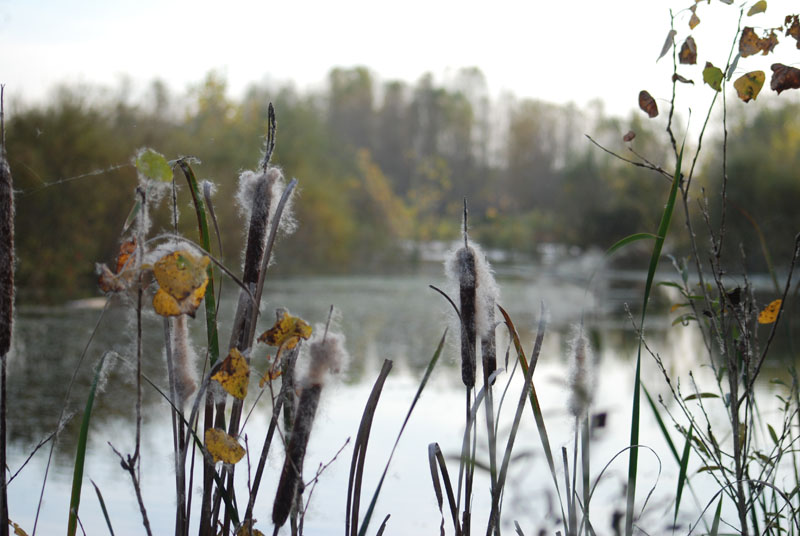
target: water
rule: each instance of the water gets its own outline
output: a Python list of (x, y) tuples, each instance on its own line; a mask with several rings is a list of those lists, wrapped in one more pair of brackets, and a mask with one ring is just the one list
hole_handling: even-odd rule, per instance
[[(14, 474), (40, 441), (53, 432), (64, 409), (63, 428), (53, 455), (37, 534), (63, 533), (67, 518), (78, 427), (95, 363), (104, 352), (114, 350), (92, 417), (80, 514), (87, 535), (107, 532), (92, 481), (102, 493), (117, 535), (143, 533), (133, 488), (110, 444), (124, 454), (133, 453), (135, 388), (132, 369), (136, 323), (130, 304), (116, 299), (105, 312), (88, 305), (41, 308), (20, 306), (17, 316), (14, 349), (9, 368), (9, 466)], [(313, 278), (267, 282), (262, 327), (271, 326), (274, 307), (285, 307), (312, 323), (324, 323), (331, 303), (340, 313), (339, 327), (345, 334), (352, 359), (345, 373), (325, 389), (306, 458), (305, 477), (309, 481), (320, 464), (328, 464), (344, 445), (339, 457), (325, 469), (313, 491), (305, 524), (307, 534), (342, 534), (352, 445), (368, 395), (384, 358), (395, 363), (379, 403), (367, 454), (361, 512), (366, 510), (423, 373), (444, 330), (453, 323), (449, 305), (427, 285), (446, 286), (438, 272), (418, 276)], [(565, 277), (554, 270), (531, 273), (513, 269), (500, 278), (502, 302), (516, 324), (526, 351), (530, 353), (541, 302), (547, 306), (548, 330), (534, 379), (560, 471), (562, 445), (571, 453), (574, 424), (566, 409), (565, 368), (569, 328), (583, 315), (598, 356), (598, 386), (593, 413), (605, 415), (606, 424), (592, 440), (592, 477), (627, 445), (636, 338), (622, 304), (638, 304), (643, 276), (623, 284), (608, 278), (596, 280), (588, 293), (586, 275)], [(392, 460), (373, 521), (373, 532), (388, 513), (389, 534), (432, 533), (442, 522), (432, 487), (427, 455), (429, 443), (439, 442), (454, 480), (464, 428), (464, 392), (456, 359), (456, 331), (451, 331), (448, 348), (415, 409)], [(560, 515), (531, 410), (526, 406), (504, 499), (504, 528), (516, 519), (528, 535)], [(145, 386), (142, 440), (142, 490), (154, 534), (170, 534), (174, 525), (174, 485), (171, 428), (168, 405), (154, 389)], [(640, 503), (651, 486), (660, 481), (643, 517), (663, 524), (678, 471), (647, 408), (642, 413), (642, 441), (656, 452), (641, 451)], [(648, 328), (648, 342), (677, 377), (692, 369), (701, 372), (697, 359), (702, 343), (692, 328), (670, 327), (669, 317), (654, 315)], [(42, 447), (9, 486), (11, 519), (31, 531), (49, 452), (49, 444)], [(622, 508), (628, 454), (623, 453), (607, 468), (593, 504), (595, 524), (605, 533), (615, 510)], [(144, 374), (166, 390), (161, 319), (148, 312), (144, 319)], [(278, 446), (273, 447), (256, 508), (257, 527), (270, 534), (271, 502), (283, 456)], [(250, 462), (254, 469), (271, 410), (265, 396), (255, 407), (245, 429)], [(489, 506), (489, 481), (485, 471), (477, 470), (473, 517), (477, 527), (485, 524)], [(519, 396), (520, 375), (517, 371), (504, 402), (499, 429), (503, 445)], [(652, 359), (645, 356), (643, 379), (654, 395), (663, 394), (669, 406), (668, 390)], [(227, 342), (235, 288), (226, 282), (221, 303), (220, 340)], [(191, 324), (194, 341), (204, 340), (203, 312)], [(499, 329), (498, 358), (501, 362), (509, 343), (504, 329)], [(264, 371), (267, 348), (259, 347), (253, 364)], [(486, 460), (485, 434), (478, 443), (478, 461)], [(239, 478), (248, 475), (247, 458), (236, 467)], [(246, 479), (240, 479), (239, 501), (246, 501)], [(257, 384), (253, 381), (245, 412), (251, 409)], [(77, 367), (75, 383), (67, 402), (64, 397)], [(653, 311), (665, 311), (663, 295)], [(480, 434), (486, 432), (482, 414), (478, 418)], [(194, 518), (199, 510), (199, 493), (195, 493)], [(505, 386), (508, 374), (499, 376), (498, 385)], [(97, 332), (80, 360), (96, 324)], [(445, 526), (452, 530), (445, 504)], [(199, 472), (192, 489), (199, 491)]]

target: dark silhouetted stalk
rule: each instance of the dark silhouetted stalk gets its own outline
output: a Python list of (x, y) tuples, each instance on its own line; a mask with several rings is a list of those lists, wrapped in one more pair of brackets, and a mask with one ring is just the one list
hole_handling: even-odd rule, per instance
[(14, 286), (14, 209), (13, 180), (6, 156), (4, 121), (3, 86), (0, 86), (0, 468), (2, 472), (0, 479), (0, 535), (5, 536), (9, 534), (6, 472), (7, 462), (6, 446), (7, 432), (7, 397), (6, 382), (8, 353), (10, 349), (13, 318)]

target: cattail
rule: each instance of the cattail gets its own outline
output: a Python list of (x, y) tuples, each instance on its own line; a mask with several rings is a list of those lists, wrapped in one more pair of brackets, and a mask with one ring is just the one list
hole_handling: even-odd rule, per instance
[(196, 378), (196, 353), (190, 344), (187, 320), (187, 315), (182, 315), (173, 318), (172, 341), (172, 349), (174, 364), (174, 373), (175, 391), (177, 395), (177, 407), (182, 407), (185, 401), (193, 394), (197, 387)]
[(245, 253), (243, 280), (245, 284), (257, 283), (258, 273), (264, 251), (267, 234), (271, 223), (270, 219), (274, 211), (283, 181), (282, 175), (279, 168), (271, 167), (264, 173), (257, 174), (248, 170), (241, 174), (237, 199), (245, 214), (249, 214), (249, 222), (247, 243)]
[[(4, 359), (10, 348), (13, 319), (14, 285), (14, 204), (12, 175), (6, 157), (4, 123), (0, 121), (0, 356)], [(0, 119), (3, 117), (2, 102), (2, 96), (0, 96)]]
[(465, 239), (465, 246), (456, 252), (456, 264), (458, 272), (461, 325), (462, 380), (466, 387), (474, 387), (476, 366), (476, 325), (475, 321), (476, 293), (475, 260), (474, 250), (467, 244)]
[(481, 336), (482, 366), (483, 364), (484, 380), (485, 384), (488, 383), (488, 379), (495, 371), (497, 367), (496, 360), (496, 342), (494, 322), (494, 300), (492, 300), (492, 306), (486, 312), (487, 320), (489, 323), (489, 327)]
[(496, 370), (495, 329), (494, 309), (498, 294), (498, 289), (491, 268), (479, 246), (468, 240), (466, 223), (467, 215), (465, 203), (464, 222), (464, 246), (448, 256), (445, 266), (449, 279), (459, 282), (459, 305), (461, 338), (462, 382), (468, 387), (474, 387), (476, 370), (476, 338), (481, 337), (482, 362), (485, 380)]
[(568, 401), (568, 407), (571, 414), (577, 418), (585, 416), (592, 401), (594, 393), (593, 360), (591, 347), (582, 325), (574, 327), (569, 346), (570, 350), (569, 381), (570, 393)]
[(295, 418), (286, 451), (286, 457), (275, 498), (272, 516), (274, 525), (280, 528), (286, 521), (297, 496), (301, 492), (303, 462), (312, 426), (327, 372), (338, 372), (347, 356), (344, 346), (344, 335), (326, 332), (320, 337), (309, 343), (310, 361), (305, 380), (305, 386), (300, 395)]

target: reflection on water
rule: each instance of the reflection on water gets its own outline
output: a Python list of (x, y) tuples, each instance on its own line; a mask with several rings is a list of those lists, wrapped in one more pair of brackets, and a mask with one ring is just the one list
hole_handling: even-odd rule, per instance
[[(63, 408), (66, 415), (48, 484), (40, 530), (45, 534), (64, 529), (79, 420), (93, 368), (104, 351), (115, 351), (105, 381), (105, 390), (95, 403), (85, 475), (99, 485), (119, 534), (140, 533), (140, 522), (131, 486), (107, 443), (126, 453), (133, 450), (135, 384), (130, 366), (135, 354), (135, 319), (130, 305), (117, 298), (103, 315), (98, 308), (19, 308), (9, 380), (10, 466), (14, 473), (36, 443), (56, 429)], [(267, 282), (262, 327), (271, 325), (273, 308), (285, 307), (312, 323), (324, 323), (331, 303), (337, 308), (352, 360), (341, 381), (325, 393), (307, 457), (307, 471), (328, 460), (356, 431), (369, 390), (384, 358), (396, 364), (380, 403), (370, 444), (364, 490), (372, 493), (422, 372), (445, 328), (452, 322), (450, 306), (427, 285), (445, 286), (440, 276), (436, 276), (311, 278)], [(599, 431), (592, 452), (594, 467), (601, 467), (625, 446), (636, 339), (621, 305), (624, 300), (636, 303), (639, 279), (631, 278), (630, 284), (596, 280), (591, 292), (586, 292), (586, 278), (563, 278), (554, 273), (516, 274), (501, 281), (501, 302), (514, 320), (527, 350), (531, 347), (542, 301), (547, 305), (549, 326), (535, 379), (554, 445), (571, 447), (572, 425), (565, 408), (564, 370), (566, 332), (583, 314), (600, 362), (596, 412), (606, 414), (607, 428)], [(396, 455), (379, 504), (379, 512), (392, 513), (391, 532), (405, 534), (435, 530), (440, 520), (427, 469), (427, 444), (438, 440), (446, 454), (457, 453), (463, 431), (463, 392), (453, 346), (441, 362), (414, 414)], [(144, 400), (143, 481), (145, 502), (157, 533), (168, 533), (173, 522), (173, 478), (170, 466), (171, 434), (167, 404), (153, 389), (147, 388)], [(552, 487), (533, 420), (526, 413), (515, 452), (523, 456), (512, 467), (504, 509), (522, 522), (526, 534), (552, 511), (545, 500)], [(338, 534), (342, 531), (347, 474), (352, 450), (349, 446), (323, 476), (316, 490), (306, 526), (309, 534)], [(702, 343), (692, 329), (670, 326), (666, 316), (654, 319), (646, 331), (650, 347), (661, 354), (674, 375), (699, 367), (695, 358)], [(9, 488), (12, 520), (31, 529), (48, 453), (43, 448)], [(157, 385), (166, 386), (161, 319), (149, 313), (144, 318), (144, 371)], [(271, 408), (262, 399), (245, 429), (250, 447), (258, 450)], [(616, 462), (604, 484), (608, 505), (620, 504), (624, 463)], [(84, 526), (104, 527), (98, 503), (85, 485), (81, 512)], [(269, 497), (281, 459), (276, 454), (256, 510), (262, 522), (269, 520)], [(226, 341), (234, 304), (232, 284), (226, 283), (220, 310), (220, 340)], [(474, 519), (485, 520), (488, 507), (488, 479), (479, 470)], [(662, 379), (654, 367), (645, 366), (644, 380), (654, 393), (665, 392)], [(657, 452), (664, 446), (648, 416), (644, 416), (643, 435)], [(190, 328), (199, 348), (205, 334), (201, 312)], [(504, 414), (513, 411), (520, 388), (511, 387)], [(657, 478), (656, 463), (643, 461), (645, 478)], [(498, 345), (499, 362), (509, 342), (503, 329)], [(99, 318), (98, 329), (82, 361), (78, 361)], [(65, 407), (67, 387), (78, 366), (74, 389)], [(261, 347), (253, 366), (263, 367), (266, 350)]]

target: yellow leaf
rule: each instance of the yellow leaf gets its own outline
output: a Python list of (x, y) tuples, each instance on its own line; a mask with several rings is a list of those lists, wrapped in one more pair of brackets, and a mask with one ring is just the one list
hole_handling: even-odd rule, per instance
[(236, 532), (236, 536), (265, 536), (262, 532), (252, 527), (256, 520), (251, 519), (243, 522)]
[(223, 430), (216, 428), (208, 428), (205, 433), (205, 444), (206, 448), (213, 458), (214, 463), (221, 461), (225, 463), (234, 464), (241, 460), (245, 453), (244, 449), (235, 438), (229, 435)]
[(684, 306), (686, 304), (681, 304), (677, 303), (673, 305), (672, 305), (670, 309), (670, 311), (671, 313)]
[(265, 386), (268, 381), (274, 380), (281, 376), (282, 371), (273, 367), (269, 367), (262, 377), (259, 382), (259, 387), (262, 388)]
[(206, 255), (198, 258), (186, 251), (177, 251), (166, 255), (157, 261), (153, 268), (154, 275), (160, 287), (153, 299), (154, 308), (159, 315), (166, 316), (176, 316), (182, 314), (188, 314), (192, 316), (203, 300), (208, 283), (208, 275), (206, 270), (210, 260)]
[(782, 301), (781, 299), (777, 299), (772, 302), (759, 313), (758, 320), (759, 324), (770, 324), (776, 321), (781, 307)]
[(249, 367), (245, 359), (236, 348), (232, 348), (230, 352), (223, 362), (218, 372), (211, 376), (211, 379), (218, 381), (227, 392), (233, 396), (242, 400), (246, 397), (249, 381)]
[(760, 13), (765, 12), (767, 8), (767, 4), (766, 0), (758, 0), (749, 10), (747, 15), (750, 16)]
[(763, 71), (753, 71), (742, 76), (734, 82), (734, 86), (740, 99), (745, 102), (756, 99), (765, 81), (765, 75)]
[(14, 535), (17, 536), (28, 536), (26, 532), (16, 523), (12, 521), (9, 518), (8, 523), (9, 525), (13, 526), (14, 530)]
[(273, 327), (262, 334), (258, 339), (259, 342), (265, 342), (266, 344), (288, 350), (293, 348), (299, 343), (300, 339), (307, 339), (311, 336), (312, 330), (311, 326), (301, 318), (290, 315), (284, 308), (277, 311), (277, 320)]
[(690, 19), (689, 24), (690, 29), (694, 29), (700, 22), (700, 20), (696, 13), (693, 13)]

